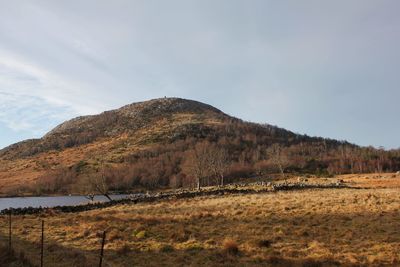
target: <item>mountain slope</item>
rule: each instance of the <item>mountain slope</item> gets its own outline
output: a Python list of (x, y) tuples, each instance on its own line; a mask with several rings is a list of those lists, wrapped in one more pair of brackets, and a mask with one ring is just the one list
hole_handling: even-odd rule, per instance
[[(119, 136), (123, 134), (133, 135), (137, 132), (155, 124), (161, 120), (167, 120), (178, 121), (185, 118), (176, 118), (181, 114), (186, 114), (188, 118), (194, 121), (205, 121), (209, 119), (223, 120), (229, 117), (214, 107), (195, 101), (176, 98), (164, 98), (131, 104), (116, 110), (108, 111), (102, 113), (98, 115), (78, 117), (61, 124), (52, 130), (41, 139), (34, 139), (18, 143), (10, 146), (0, 151), (0, 157), (5, 157), (9, 159), (14, 159), (33, 155), (52, 150), (58, 150), (90, 143), (102, 138), (111, 138)], [(183, 124), (187, 122), (182, 121)]]
[[(177, 98), (162, 98), (128, 105), (121, 108), (96, 115), (79, 117), (66, 122), (56, 127), (42, 138), (29, 140), (12, 145), (0, 151), (0, 192), (17, 193), (21, 191), (38, 193), (47, 192), (78, 192), (75, 186), (83, 178), (106, 168), (115, 189), (126, 189), (138, 187), (179, 186), (191, 185), (185, 167), (190, 150), (199, 143), (205, 142), (209, 145), (217, 146), (228, 151), (232, 163), (228, 175), (233, 178), (251, 176), (274, 167), (268, 163), (267, 149), (274, 143), (281, 143), (290, 159), (288, 166), (293, 171), (317, 171), (327, 172), (330, 168), (344, 173), (353, 162), (344, 162), (340, 155), (346, 155), (346, 160), (350, 160), (350, 154), (360, 151), (358, 147), (345, 142), (299, 135), (278, 127), (245, 122), (232, 117), (213, 107), (196, 101)], [(371, 150), (372, 156), (375, 151)]]

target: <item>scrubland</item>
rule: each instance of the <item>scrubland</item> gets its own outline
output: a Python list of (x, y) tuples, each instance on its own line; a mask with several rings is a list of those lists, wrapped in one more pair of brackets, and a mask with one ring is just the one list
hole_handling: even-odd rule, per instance
[[(97, 266), (102, 231), (106, 231), (106, 240), (104, 256), (104, 266), (340, 266), (358, 266), (362, 265), (383, 266), (395, 266), (400, 264), (400, 177), (393, 174), (383, 175), (373, 174), (371, 175), (353, 175), (338, 177), (351, 186), (363, 188), (322, 189), (240, 195), (230, 195), (167, 200), (154, 203), (143, 203), (124, 205), (78, 213), (58, 213), (50, 211), (44, 214), (17, 216), (13, 217), (13, 243), (18, 255), (38, 265), (40, 249), (40, 221), (45, 220), (45, 266)], [(1, 222), (1, 237), (7, 236), (7, 217), (2, 217)]]

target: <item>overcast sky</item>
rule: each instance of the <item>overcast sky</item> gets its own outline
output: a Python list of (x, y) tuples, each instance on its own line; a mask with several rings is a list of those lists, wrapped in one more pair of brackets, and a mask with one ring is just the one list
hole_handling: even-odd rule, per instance
[(400, 15), (400, 0), (314, 0), (273, 0), (217, 0), (171, 0), (111, 1), (91, 0), (46, 1), (0, 0), (0, 147), (29, 138), (39, 137), (58, 124), (77, 115), (93, 114), (134, 102), (167, 96), (174, 96), (198, 100), (213, 105), (227, 113), (246, 120), (277, 125), (296, 132), (350, 141), (362, 145), (384, 146), (388, 148), (400, 148)]

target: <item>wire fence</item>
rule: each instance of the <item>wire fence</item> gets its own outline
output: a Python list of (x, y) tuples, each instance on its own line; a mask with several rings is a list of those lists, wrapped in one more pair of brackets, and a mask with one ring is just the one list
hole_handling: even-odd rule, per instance
[(107, 255), (104, 250), (107, 240), (107, 232), (105, 231), (98, 233), (99, 240), (98, 243), (98, 249), (94, 250), (81, 250), (68, 247), (64, 247), (48, 237), (49, 233), (45, 220), (38, 220), (37, 224), (33, 225), (25, 225), (22, 229), (18, 228), (18, 234), (16, 231), (19, 221), (15, 219), (11, 212), (9, 214), (0, 216), (0, 243), (3, 247), (8, 249), (9, 253), (14, 255), (26, 266), (40, 267), (57, 266), (61, 265), (66, 266), (76, 266), (83, 267), (90, 266), (109, 267), (113, 265), (107, 259)]

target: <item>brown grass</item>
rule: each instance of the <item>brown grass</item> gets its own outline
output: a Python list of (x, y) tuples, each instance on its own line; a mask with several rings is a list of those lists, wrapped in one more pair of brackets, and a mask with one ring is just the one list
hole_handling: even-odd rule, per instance
[(239, 252), (239, 247), (236, 241), (235, 241), (231, 239), (225, 239), (223, 242), (222, 247), (223, 245), (223, 250), (227, 253), (231, 255), (237, 255)]
[[(97, 263), (102, 230), (107, 230), (105, 262), (111, 266), (308, 266), (365, 265), (380, 266), (384, 265), (393, 266), (400, 264), (400, 200), (399, 187), (395, 188), (386, 188), (312, 190), (246, 195), (231, 195), (164, 201), (156, 203), (142, 203), (134, 205), (124, 205), (74, 214), (52, 213), (35, 216), (18, 216), (14, 218), (15, 245), (24, 252), (26, 256), (36, 260), (38, 256), (40, 235), (39, 230), (40, 220), (44, 218), (46, 225), (46, 258), (48, 266), (76, 266), (77, 262), (85, 262), (81, 266), (93, 266)], [(0, 236), (7, 235), (6, 218), (0, 218)]]

